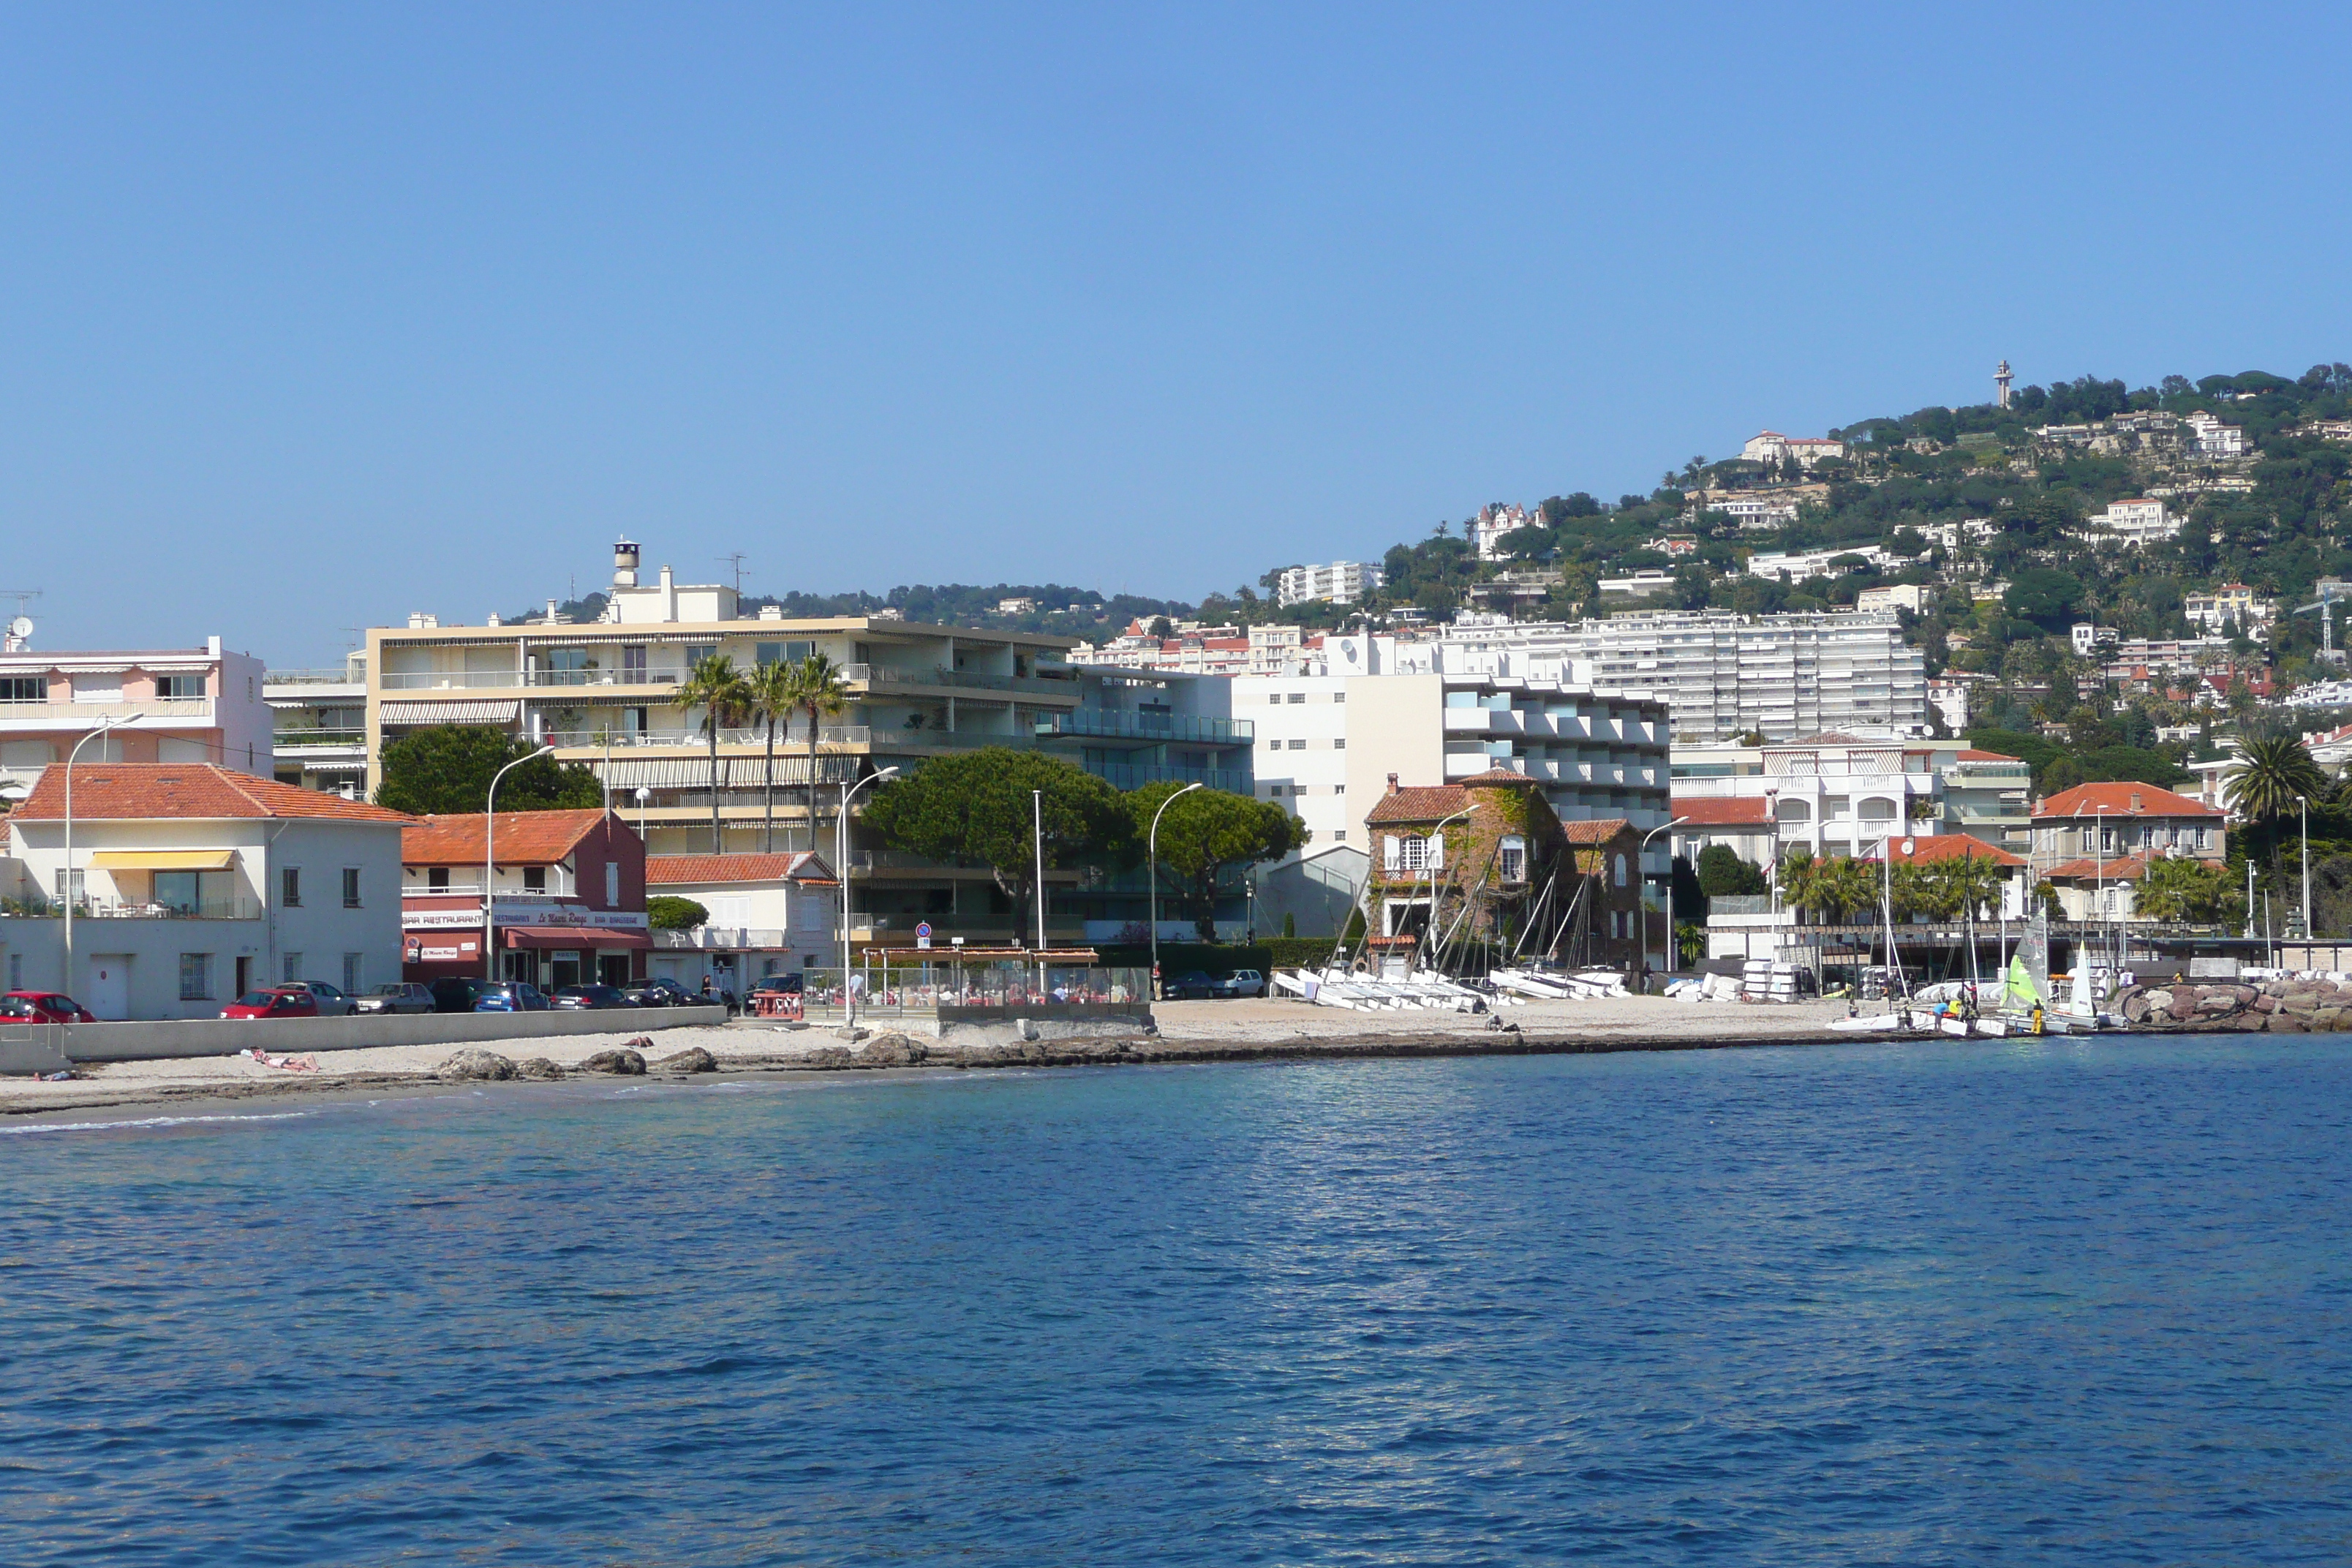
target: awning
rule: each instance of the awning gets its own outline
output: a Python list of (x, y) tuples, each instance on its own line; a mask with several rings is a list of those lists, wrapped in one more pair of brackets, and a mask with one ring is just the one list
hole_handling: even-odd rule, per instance
[(522, 702), (514, 700), (384, 700), (380, 705), (380, 720), (383, 724), (421, 724), (517, 722)]
[(500, 927), (499, 934), (507, 947), (540, 950), (611, 951), (624, 949), (649, 949), (654, 945), (649, 935), (639, 931), (586, 927)]
[(224, 849), (194, 851), (146, 850), (98, 851), (92, 856), (90, 864), (98, 869), (163, 871), (215, 870), (233, 868), (236, 862), (236, 850)]

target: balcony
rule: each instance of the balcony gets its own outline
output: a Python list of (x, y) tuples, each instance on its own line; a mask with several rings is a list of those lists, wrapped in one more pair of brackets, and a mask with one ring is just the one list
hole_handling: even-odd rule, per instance
[(1043, 717), (1036, 723), (1037, 737), (1062, 735), (1138, 740), (1148, 742), (1174, 742), (1244, 744), (1254, 744), (1255, 724), (1253, 721), (1142, 712), (1113, 712), (1085, 709)]
[[(168, 904), (100, 899), (78, 901), (74, 910), (76, 921), (152, 920), (257, 921), (265, 914), (257, 900), (234, 897), (226, 899), (205, 900), (191, 904)], [(63, 901), (56, 899), (37, 899), (0, 902), (0, 918), (61, 919), (64, 912)]]
[(0, 701), (0, 728), (78, 730), (94, 728), (101, 719), (120, 720), (134, 712), (149, 722), (209, 725), (214, 721), (214, 704), (210, 698), (129, 700), (110, 701), (31, 702)]
[(678, 685), (688, 673), (680, 666), (636, 669), (496, 669), (385, 671), (378, 685), (383, 691), (549, 689), (604, 687), (659, 687)]
[(1234, 794), (1252, 795), (1255, 791), (1255, 774), (1242, 770), (1165, 764), (1103, 764), (1087, 769), (1119, 789), (1128, 790), (1160, 782), (1200, 783), (1211, 788)]
[(275, 732), (273, 739), (274, 749), (281, 755), (292, 751), (310, 749), (334, 749), (364, 748), (366, 739), (364, 730), (313, 729), (310, 730), (281, 730)]
[[(573, 730), (548, 730), (534, 732), (536, 740), (565, 751), (597, 752), (639, 748), (692, 748), (708, 752), (709, 739), (698, 730), (624, 731)], [(819, 747), (865, 747), (870, 742), (872, 732), (865, 726), (824, 726), (818, 731)], [(721, 727), (718, 741), (723, 749), (751, 748), (763, 756), (769, 741), (764, 728)], [(792, 736), (780, 727), (773, 742), (780, 759), (796, 751), (804, 753), (808, 743), (806, 731)], [(730, 751), (727, 754), (740, 758), (740, 751)]]
[[(656, 929), (650, 933), (655, 949), (672, 951), (741, 951), (781, 950), (795, 945), (794, 933), (778, 928), (719, 928), (707, 925), (688, 930)], [(798, 932), (799, 941), (824, 943), (835, 940), (827, 928)]]

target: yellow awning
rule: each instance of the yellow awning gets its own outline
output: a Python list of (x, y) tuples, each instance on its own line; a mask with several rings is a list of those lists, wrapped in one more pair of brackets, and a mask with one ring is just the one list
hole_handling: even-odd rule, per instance
[(98, 851), (92, 856), (90, 864), (96, 868), (109, 870), (145, 870), (152, 871), (213, 870), (232, 868), (236, 861), (236, 850), (194, 851), (140, 850)]

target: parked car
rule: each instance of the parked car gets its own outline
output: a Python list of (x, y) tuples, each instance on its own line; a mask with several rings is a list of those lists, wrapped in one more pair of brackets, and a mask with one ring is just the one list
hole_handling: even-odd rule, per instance
[(1221, 983), (1213, 980), (1203, 972), (1189, 972), (1164, 984), (1163, 994), (1167, 1000), (1213, 999), (1222, 996)]
[(445, 976), (430, 982), (429, 988), (436, 1011), (442, 1013), (470, 1013), (489, 983), (477, 976)]
[(438, 1011), (434, 993), (424, 984), (412, 982), (395, 982), (378, 984), (368, 994), (353, 999), (355, 1011), (360, 1014), (424, 1014)]
[(289, 982), (278, 989), (298, 988), (308, 991), (317, 1001), (318, 1016), (340, 1016), (354, 1015), (358, 1010), (355, 1000), (328, 983), (310, 981)]
[(797, 995), (804, 994), (804, 974), (799, 971), (767, 976), (754, 983), (751, 989), (751, 996), (756, 998), (762, 994), (787, 994)]
[(1220, 983), (1221, 994), (1230, 998), (1249, 997), (1265, 997), (1268, 992), (1267, 983), (1263, 973), (1253, 969), (1238, 969)]
[(320, 1016), (320, 1001), (312, 991), (301, 985), (289, 985), (248, 992), (222, 1010), (219, 1016), (226, 1019), (243, 1019), (314, 1017)]
[(551, 999), (553, 1007), (559, 1010), (589, 1010), (631, 1008), (639, 1005), (620, 989), (607, 984), (590, 984), (562, 987), (554, 992)]
[(640, 1006), (678, 1006), (701, 1005), (698, 996), (667, 977), (659, 977), (626, 989), (625, 994)]
[(0, 1016), (27, 1022), (52, 1023), (94, 1023), (100, 1020), (65, 994), (19, 990), (6, 993), (5, 998), (0, 998)]
[(551, 1002), (535, 985), (524, 982), (502, 981), (483, 984), (473, 1010), (477, 1012), (520, 1012), (551, 1010)]

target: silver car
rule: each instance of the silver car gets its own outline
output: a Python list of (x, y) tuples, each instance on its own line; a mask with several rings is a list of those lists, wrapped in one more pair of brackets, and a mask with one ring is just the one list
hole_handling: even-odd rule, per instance
[(427, 1014), (437, 1010), (431, 990), (420, 983), (399, 982), (378, 984), (368, 993), (354, 999), (355, 1010), (361, 1014)]

